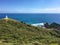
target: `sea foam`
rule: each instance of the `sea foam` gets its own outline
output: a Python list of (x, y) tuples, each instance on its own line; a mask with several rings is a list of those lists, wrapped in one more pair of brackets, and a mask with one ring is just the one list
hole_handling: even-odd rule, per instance
[(37, 23), (35, 24), (30, 24), (33, 26), (44, 26), (44, 23)]

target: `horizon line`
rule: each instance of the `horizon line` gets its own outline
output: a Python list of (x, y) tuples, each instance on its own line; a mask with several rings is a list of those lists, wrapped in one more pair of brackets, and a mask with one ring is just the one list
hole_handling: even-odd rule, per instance
[[(54, 14), (54, 13), (46, 13), (49, 14)], [(55, 14), (59, 14), (60, 13), (56, 13)], [(1, 12), (4, 13), (6, 12)], [(9, 11), (9, 13), (10, 13), (10, 12)], [(12, 11), (12, 13), (13, 13), (13, 12)], [(14, 11), (14, 13), (15, 13), (15, 12)]]

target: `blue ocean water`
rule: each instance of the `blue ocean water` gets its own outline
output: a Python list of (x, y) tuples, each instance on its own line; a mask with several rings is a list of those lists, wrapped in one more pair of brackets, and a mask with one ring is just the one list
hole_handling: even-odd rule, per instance
[(5, 17), (6, 15), (10, 18), (15, 19), (21, 21), (22, 21), (29, 24), (40, 23), (46, 23), (46, 22), (50, 23), (55, 22), (60, 24), (60, 14), (51, 14), (47, 13), (49, 14), (45, 13), (39, 13), (41, 14), (37, 13), (0, 13), (0, 19)]

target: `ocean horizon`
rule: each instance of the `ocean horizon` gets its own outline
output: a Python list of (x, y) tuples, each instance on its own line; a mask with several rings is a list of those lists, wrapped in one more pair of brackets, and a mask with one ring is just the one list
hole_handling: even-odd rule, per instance
[(55, 22), (60, 24), (60, 14), (56, 13), (58, 14), (54, 13), (53, 14), (51, 13), (0, 13), (0, 19), (3, 18), (5, 18), (6, 15), (10, 18), (20, 21), (22, 21), (28, 24), (32, 24), (45, 23), (51, 23)]

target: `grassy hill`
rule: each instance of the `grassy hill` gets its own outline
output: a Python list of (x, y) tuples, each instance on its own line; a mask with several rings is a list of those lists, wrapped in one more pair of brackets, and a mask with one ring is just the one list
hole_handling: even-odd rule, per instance
[(37, 27), (32, 26), (24, 23), (25, 22), (21, 22), (11, 19), (0, 19), (0, 45), (60, 45), (60, 31), (55, 29), (48, 29)]

